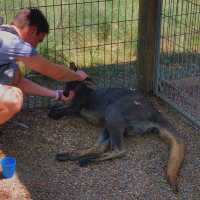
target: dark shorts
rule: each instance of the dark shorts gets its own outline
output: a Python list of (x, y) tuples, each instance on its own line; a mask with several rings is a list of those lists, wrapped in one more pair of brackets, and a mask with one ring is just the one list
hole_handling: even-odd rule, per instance
[(14, 80), (15, 74), (18, 68), (17, 64), (11, 63), (9, 64), (0, 65), (0, 84), (8, 85), (11, 84)]

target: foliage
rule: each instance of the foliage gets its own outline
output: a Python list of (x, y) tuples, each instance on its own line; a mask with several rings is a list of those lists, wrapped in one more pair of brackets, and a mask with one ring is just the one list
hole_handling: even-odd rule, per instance
[(47, 39), (40, 45), (39, 49), (42, 54), (57, 62), (62, 62), (67, 65), (72, 60), (80, 66), (93, 66), (101, 64), (109, 64), (125, 62), (133, 60), (136, 58), (137, 37), (138, 0), (106, 0), (108, 1), (101, 0), (97, 1), (91, 0), (87, 1), (87, 3), (83, 0), (5, 0), (0, 0), (0, 15), (4, 16), (6, 21), (9, 22), (16, 12), (25, 5), (40, 8), (46, 16), (49, 22), (51, 31)]

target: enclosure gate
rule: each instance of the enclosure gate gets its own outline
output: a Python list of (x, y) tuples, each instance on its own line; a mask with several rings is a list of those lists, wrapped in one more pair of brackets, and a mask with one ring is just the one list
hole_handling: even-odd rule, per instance
[(160, 59), (157, 69), (157, 94), (165, 100), (175, 107), (196, 124), (200, 127), (200, 0), (162, 0), (162, 15), (160, 43)]

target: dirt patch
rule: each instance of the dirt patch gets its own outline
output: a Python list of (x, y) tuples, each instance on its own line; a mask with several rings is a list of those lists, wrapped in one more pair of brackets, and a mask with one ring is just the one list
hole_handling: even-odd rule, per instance
[(17, 171), (15, 175), (12, 179), (0, 179), (0, 199), (17, 200), (47, 200), (51, 199), (58, 200), (117, 200), (146, 199), (151, 200), (160, 199), (165, 200), (187, 199), (198, 200), (200, 193), (200, 131), (192, 126), (182, 117), (167, 106), (158, 101), (156, 105), (166, 116), (174, 126), (177, 131), (175, 134), (183, 139), (186, 145), (186, 156), (180, 176), (180, 191), (179, 195), (175, 195), (171, 190), (166, 180), (165, 173), (165, 169), (168, 157), (168, 149), (166, 145), (161, 143), (159, 139), (152, 135), (147, 135), (143, 137), (130, 138), (125, 140), (125, 146), (127, 150), (127, 155), (121, 159), (101, 163), (82, 168), (79, 167), (76, 162), (65, 162), (61, 163), (55, 161), (55, 154), (70, 149), (84, 148), (93, 144), (101, 128), (89, 124), (80, 118), (67, 119), (67, 118), (57, 121), (48, 118), (46, 110), (23, 111), (14, 120), (25, 123), (29, 128), (22, 128), (15, 124), (9, 124), (3, 127), (0, 139), (1, 154), (17, 156)]

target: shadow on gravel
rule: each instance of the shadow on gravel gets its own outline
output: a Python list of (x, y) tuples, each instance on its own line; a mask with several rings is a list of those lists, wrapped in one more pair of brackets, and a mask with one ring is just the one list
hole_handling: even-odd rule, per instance
[[(144, 199), (153, 200), (157, 199), (168, 200), (188, 199), (199, 200), (200, 184), (200, 175), (199, 171), (200, 161), (200, 138), (199, 131), (194, 129), (186, 124), (177, 114), (172, 112), (168, 113), (169, 119), (180, 131), (180, 135), (186, 143), (187, 148), (186, 157), (180, 176), (180, 191), (179, 195), (173, 194), (166, 180), (165, 173), (165, 168), (168, 157), (168, 151), (167, 146), (163, 144), (155, 137), (131, 138), (125, 141), (125, 145), (127, 150), (127, 154), (124, 158), (117, 160), (105, 162), (97, 165), (92, 165), (81, 169), (76, 162), (67, 162), (61, 163), (55, 161), (55, 154), (61, 150), (82, 148), (92, 145), (100, 129), (88, 124), (81, 119), (64, 119), (57, 122), (47, 118), (46, 111), (37, 110), (23, 112), (16, 117), (18, 122), (23, 122), (28, 128), (21, 127), (17, 125), (10, 125), (0, 130), (4, 133), (0, 135), (0, 149), (7, 155), (15, 156), (17, 160), (17, 169), (15, 178), (7, 180), (0, 178), (0, 184), (4, 184), (11, 193), (16, 190), (19, 196), (18, 200), (25, 200), (29, 199), (38, 200), (48, 200), (52, 199), (57, 200), (121, 200)], [(3, 200), (12, 199), (6, 192), (8, 190), (0, 190), (0, 197), (4, 197)], [(20, 194), (25, 189), (30, 196)], [(23, 185), (18, 187), (14, 184)], [(19, 183), (15, 180), (19, 178)], [(169, 110), (164, 108), (165, 112)]]

